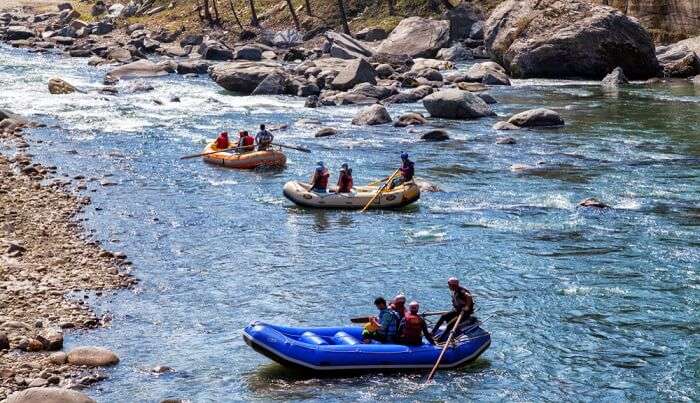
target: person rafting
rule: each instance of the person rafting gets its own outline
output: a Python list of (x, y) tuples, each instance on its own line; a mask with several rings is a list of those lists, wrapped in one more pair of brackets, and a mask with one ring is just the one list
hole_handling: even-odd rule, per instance
[(264, 151), (268, 149), (273, 141), (274, 137), (266, 128), (264, 124), (260, 124), (260, 131), (256, 134), (255, 140), (258, 145), (258, 151)]
[(319, 161), (312, 177), (311, 182), (311, 191), (317, 193), (327, 193), (328, 182), (330, 175), (328, 170), (322, 161)]
[(400, 176), (394, 178), (392, 182), (389, 186), (389, 190), (393, 189), (398, 186), (402, 184), (407, 182), (412, 181), (415, 173), (415, 167), (414, 162), (409, 159), (408, 153), (402, 152), (400, 156), (402, 162), (399, 171)]
[(223, 150), (221, 149), (226, 149), (230, 147), (230, 142), (229, 140), (228, 133), (224, 131), (219, 134), (215, 141), (216, 149)]
[(250, 152), (255, 150), (255, 139), (246, 131), (240, 131), (239, 134), (239, 139), (237, 147), (240, 147), (239, 152)]
[(447, 324), (446, 328), (438, 340), (442, 341), (446, 340), (450, 331), (456, 324), (451, 321), (459, 316), (460, 312), (464, 311), (462, 318), (460, 323), (469, 320), (474, 311), (474, 302), (471, 293), (465, 288), (460, 286), (459, 280), (453, 276), (448, 279), (448, 287), (450, 291), (453, 308), (451, 311), (441, 316), (432, 331), (433, 338), (434, 337), (442, 324), (446, 322)]
[(377, 297), (374, 302), (375, 305), (379, 311), (378, 316), (370, 318), (370, 322), (365, 327), (362, 334), (363, 339), (363, 343), (370, 343), (372, 339), (382, 342), (393, 342), (396, 337), (399, 321), (397, 314), (388, 308), (386, 300), (382, 297)]
[(390, 307), (397, 315), (399, 319), (403, 319), (406, 313), (406, 306), (405, 308), (406, 299), (405, 295), (401, 294), (397, 294), (399, 295), (395, 296)]
[(353, 187), (352, 170), (347, 163), (342, 163), (339, 177), (337, 185), (338, 187), (337, 193), (350, 193)]
[(435, 344), (434, 338), (429, 331), (425, 320), (418, 314), (419, 310), (419, 303), (416, 301), (411, 301), (408, 306), (408, 310), (400, 323), (398, 329), (398, 340), (400, 344), (411, 345), (422, 345), (422, 336), (425, 336), (429, 343), (433, 345)]

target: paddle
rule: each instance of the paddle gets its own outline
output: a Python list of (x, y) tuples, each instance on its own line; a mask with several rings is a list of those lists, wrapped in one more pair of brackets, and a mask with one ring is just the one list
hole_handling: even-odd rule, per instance
[[(363, 317), (355, 317), (350, 319), (351, 323), (368, 323), (371, 317), (372, 316), (365, 316)], [(442, 312), (428, 312), (420, 314), (418, 315), (422, 317), (431, 316), (443, 315), (447, 313), (448, 313), (448, 311), (444, 311)]]
[(296, 150), (308, 153), (311, 153), (311, 150), (301, 147), (292, 146), (276, 143), (269, 143), (283, 148), (287, 148)]
[(464, 311), (462, 310), (458, 316), (456, 320), (456, 324), (452, 328), (447, 340), (445, 343), (443, 348), (434, 366), (426, 379), (426, 384), (430, 381), (435, 373), (445, 353), (451, 342), (461, 321)]
[(180, 159), (187, 159), (204, 156), (217, 153), (235, 150), (251, 147), (249, 146), (242, 146), (240, 147), (235, 147), (223, 149), (220, 150), (203, 153), (196, 154), (180, 157)]
[(396, 175), (400, 172), (400, 169), (397, 169), (389, 178), (378, 190), (377, 192), (372, 198), (364, 207), (361, 211), (361, 212), (365, 212), (369, 207), (391, 182)]

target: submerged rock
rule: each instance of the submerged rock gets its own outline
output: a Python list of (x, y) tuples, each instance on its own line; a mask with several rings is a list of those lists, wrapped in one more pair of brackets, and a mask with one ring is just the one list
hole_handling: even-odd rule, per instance
[(422, 125), (428, 122), (422, 114), (415, 112), (410, 112), (400, 116), (394, 124), (395, 127), (405, 127), (413, 125)]
[(512, 137), (497, 137), (495, 143), (501, 145), (509, 145), (516, 144), (516, 140)]
[(378, 104), (376, 104), (362, 110), (353, 118), (352, 123), (354, 125), (376, 125), (388, 123), (392, 121), (391, 117), (385, 107)]
[(541, 108), (529, 110), (517, 114), (511, 117), (507, 122), (519, 127), (555, 127), (564, 125), (564, 121), (558, 113), (549, 109)]
[(495, 123), (492, 127), (493, 129), (498, 130), (518, 130), (521, 128), (519, 127), (506, 121), (500, 121)]
[(448, 135), (447, 131), (440, 129), (436, 129), (424, 133), (421, 135), (421, 139), (427, 141), (435, 142), (440, 141), (445, 141), (450, 139), (449, 135)]
[(452, 119), (473, 119), (483, 117), (496, 115), (489, 106), (480, 98), (469, 92), (456, 89), (449, 89), (436, 92), (428, 96), (423, 99), (423, 104), (432, 117), (438, 117)]
[(610, 208), (610, 206), (602, 202), (595, 198), (589, 198), (582, 200), (578, 205), (582, 207), (599, 208)]
[(315, 137), (319, 138), (320, 137), (326, 137), (334, 135), (338, 133), (337, 129), (330, 127), (325, 127), (320, 129), (315, 133)]

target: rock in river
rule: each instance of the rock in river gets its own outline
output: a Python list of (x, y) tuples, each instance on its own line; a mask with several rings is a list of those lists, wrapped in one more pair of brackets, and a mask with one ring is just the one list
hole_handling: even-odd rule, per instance
[(329, 127), (325, 127), (320, 129), (315, 133), (315, 137), (326, 137), (331, 136), (337, 134), (337, 130), (335, 128)]
[(547, 127), (560, 126), (564, 125), (564, 121), (557, 112), (543, 108), (539, 108), (535, 109), (529, 110), (517, 114), (511, 117), (507, 122), (519, 127)]
[(509, 71), (511, 76), (520, 78), (539, 77), (561, 78), (568, 77), (601, 78), (619, 65), (631, 79), (644, 79), (657, 75), (660, 69), (655, 54), (651, 37), (638, 21), (611, 7), (595, 5), (583, 0), (507, 0), (496, 7), (485, 24), (485, 42), (494, 58)]
[(617, 87), (621, 85), (628, 84), (629, 82), (623, 71), (620, 67), (616, 67), (610, 74), (606, 75), (602, 81), (602, 84), (604, 87), (613, 88)]
[(144, 59), (117, 67), (108, 72), (106, 78), (116, 80), (134, 78), (142, 78), (163, 76), (168, 74), (167, 66), (161, 64), (157, 64)]
[(81, 347), (76, 347), (68, 353), (67, 360), (70, 365), (81, 365), (93, 367), (116, 365), (119, 361), (119, 357), (113, 352), (107, 349), (99, 347), (83, 346)]
[(373, 67), (364, 59), (355, 59), (349, 62), (344, 69), (342, 69), (332, 82), (331, 85), (333, 89), (342, 90), (347, 90), (361, 83), (365, 83), (376, 84), (376, 76), (377, 74)]
[(423, 99), (423, 104), (432, 117), (436, 117), (452, 119), (471, 119), (496, 115), (489, 106), (480, 98), (472, 93), (456, 89), (448, 89), (436, 92), (428, 96)]
[(7, 398), (6, 403), (95, 403), (97, 402), (88, 396), (78, 391), (54, 387), (42, 387), (40, 388), (31, 388), (14, 393)]
[(436, 129), (424, 133), (420, 136), (422, 140), (434, 142), (443, 141), (449, 140), (450, 137), (446, 131), (441, 129)]
[(245, 94), (251, 94), (264, 79), (269, 75), (274, 73), (281, 74), (283, 73), (281, 66), (277, 63), (264, 61), (258, 62), (243, 61), (241, 62), (234, 62), (217, 64), (210, 69), (209, 74), (212, 79), (219, 85), (228, 90)]
[(391, 117), (385, 107), (379, 104), (375, 104), (362, 110), (353, 118), (352, 123), (354, 125), (376, 125), (388, 123), (392, 121)]
[(67, 82), (59, 78), (51, 78), (48, 83), (48, 89), (51, 94), (68, 94), (72, 93), (76, 91), (75, 87)]
[(409, 17), (401, 21), (391, 33), (387, 39), (386, 38), (376, 50), (380, 53), (385, 53), (395, 55), (399, 55), (406, 54), (413, 58), (418, 57), (422, 57), (433, 58), (439, 50), (449, 43), (450, 35), (449, 21), (439, 21), (418, 17)]

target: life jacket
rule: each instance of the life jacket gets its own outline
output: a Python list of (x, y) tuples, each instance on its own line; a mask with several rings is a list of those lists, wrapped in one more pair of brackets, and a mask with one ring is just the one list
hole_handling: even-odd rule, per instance
[(224, 149), (229, 148), (229, 140), (228, 136), (223, 136), (221, 135), (217, 137), (216, 142), (216, 148), (219, 149)]
[(338, 192), (341, 193), (349, 193), (351, 190), (353, 186), (353, 179), (351, 175), (344, 171), (340, 175), (338, 183)]
[(327, 189), (328, 185), (329, 177), (330, 175), (327, 169), (324, 168), (322, 172), (316, 172), (316, 178), (314, 187), (320, 189)]
[(452, 303), (455, 310), (460, 311), (466, 308), (467, 314), (470, 315), (473, 313), (474, 304), (470, 292), (466, 289), (462, 287), (458, 287), (455, 291), (451, 291)]
[(411, 313), (410, 311), (406, 311), (404, 318), (404, 325), (402, 329), (401, 339), (404, 343), (409, 344), (422, 344), (423, 320), (419, 315)]
[(413, 179), (415, 167), (414, 169), (414, 162), (407, 160), (406, 163), (401, 165), (400, 171), (404, 181), (409, 181)]

